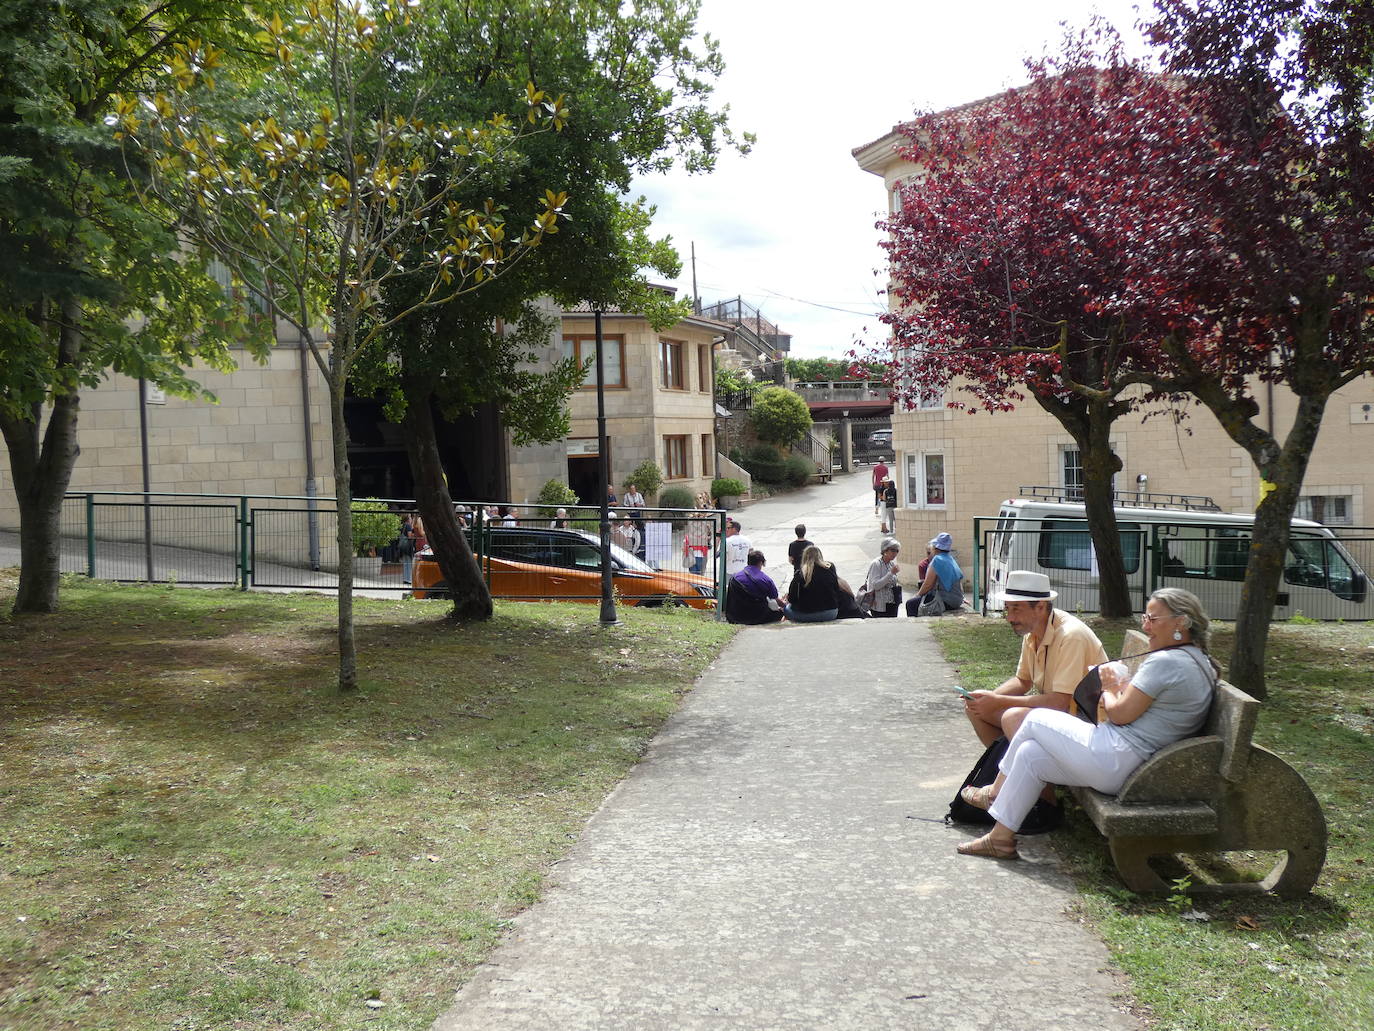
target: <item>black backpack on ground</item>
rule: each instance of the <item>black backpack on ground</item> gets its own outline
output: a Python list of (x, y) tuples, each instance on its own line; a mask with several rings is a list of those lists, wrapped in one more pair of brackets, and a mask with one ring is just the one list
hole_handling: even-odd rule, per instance
[[(985, 751), (975, 764), (951, 802), (945, 818), (945, 823), (959, 823), (979, 825), (992, 825), (995, 821), (989, 813), (968, 804), (961, 796), (963, 788), (969, 786), (981, 787), (993, 783), (999, 771), (999, 765), (1008, 747), (1008, 739), (999, 736)], [(1031, 835), (1049, 832), (1062, 826), (1063, 814), (1060, 806), (1048, 804), (1042, 799), (1037, 801), (1019, 828), (1018, 833)]]

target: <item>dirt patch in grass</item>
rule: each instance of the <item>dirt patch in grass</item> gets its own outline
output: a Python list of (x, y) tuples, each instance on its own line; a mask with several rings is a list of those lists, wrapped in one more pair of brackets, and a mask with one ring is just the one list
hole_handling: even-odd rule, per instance
[[(599, 628), (594, 606), (502, 604), (490, 624), (459, 628), (436, 605), (359, 600), (360, 692), (341, 698), (334, 689), (333, 606), (330, 599), (88, 584), (75, 579), (64, 588), (62, 612), (50, 617), (0, 618), (0, 1027), (20, 1029), (335, 1028), (366, 1020), (372, 1028), (426, 1027), (519, 910), (537, 896), (546, 873), (732, 631), (692, 610), (627, 611), (622, 628)], [(9, 612), (13, 572), (0, 574), (0, 611)]]

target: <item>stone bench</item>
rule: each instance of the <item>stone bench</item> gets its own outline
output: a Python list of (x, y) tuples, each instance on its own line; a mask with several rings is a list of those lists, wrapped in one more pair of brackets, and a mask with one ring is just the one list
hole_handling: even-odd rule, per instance
[[(1327, 828), (1318, 800), (1301, 776), (1281, 758), (1251, 741), (1261, 702), (1222, 680), (1201, 734), (1166, 746), (1135, 770), (1115, 797), (1082, 786), (1070, 789), (1105, 838), (1125, 886), (1136, 892), (1161, 892), (1173, 889), (1147, 863), (1154, 856), (1241, 851), (1278, 851), (1285, 854), (1261, 880), (1197, 884), (1188, 889), (1194, 893), (1275, 893), (1288, 896), (1308, 894), (1325, 864)], [(1142, 661), (1147, 642), (1142, 633), (1128, 630), (1122, 658), (1133, 666)]]

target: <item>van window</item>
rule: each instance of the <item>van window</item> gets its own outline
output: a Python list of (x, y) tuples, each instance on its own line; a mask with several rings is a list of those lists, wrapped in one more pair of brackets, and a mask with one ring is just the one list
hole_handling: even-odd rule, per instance
[(1243, 581), (1251, 535), (1229, 527), (1191, 526), (1161, 526), (1160, 534), (1164, 541), (1163, 575), (1171, 576)]
[[(1038, 560), (1041, 567), (1058, 569), (1089, 570), (1093, 568), (1093, 551), (1090, 535), (1083, 521), (1045, 520), (1040, 538)], [(1118, 523), (1125, 572), (1131, 574), (1138, 572), (1140, 565), (1140, 526), (1134, 523)]]
[(1331, 541), (1322, 538), (1296, 537), (1290, 540), (1284, 572), (1284, 580), (1290, 584), (1329, 590), (1345, 600), (1355, 600), (1359, 585), (1352, 566)]

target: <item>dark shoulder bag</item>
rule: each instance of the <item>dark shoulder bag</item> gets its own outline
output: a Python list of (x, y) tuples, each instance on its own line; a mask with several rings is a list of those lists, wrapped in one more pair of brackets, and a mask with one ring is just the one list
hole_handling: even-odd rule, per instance
[[(999, 771), (999, 765), (1009, 745), (1007, 738), (1001, 736), (991, 744), (977, 761), (951, 802), (945, 818), (946, 823), (959, 823), (983, 825), (992, 825), (995, 821), (988, 812), (970, 805), (961, 798), (963, 788), (969, 786), (981, 787), (993, 783)], [(1063, 818), (1061, 807), (1049, 804), (1041, 799), (1036, 802), (1018, 830), (1019, 834), (1031, 835), (1049, 832), (1061, 826)]]

